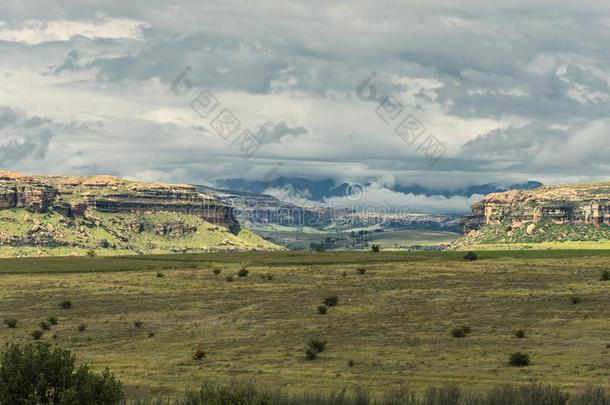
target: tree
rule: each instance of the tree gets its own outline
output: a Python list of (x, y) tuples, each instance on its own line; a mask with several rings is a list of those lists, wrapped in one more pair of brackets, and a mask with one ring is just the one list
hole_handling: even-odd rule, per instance
[(69, 351), (58, 348), (53, 348), (47, 344), (30, 344), (22, 346), (12, 343), (3, 354), (0, 363), (0, 404), (25, 405), (33, 404), (74, 405), (82, 404), (113, 405), (121, 403), (123, 399), (123, 391), (121, 382), (114, 377), (108, 369), (99, 374), (92, 373), (86, 364), (76, 368), (76, 359)]

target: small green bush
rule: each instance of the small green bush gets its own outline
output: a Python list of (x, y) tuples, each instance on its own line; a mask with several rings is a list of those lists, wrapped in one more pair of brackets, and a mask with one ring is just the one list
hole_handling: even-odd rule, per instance
[(466, 337), (466, 333), (460, 328), (453, 328), (451, 332), (452, 336), (456, 338), (461, 338)]
[(219, 275), (222, 271), (223, 270), (219, 268), (215, 268), (214, 270), (213, 268), (213, 272), (215, 275)]
[(60, 308), (65, 309), (71, 309), (72, 307), (72, 302), (69, 300), (65, 300), (60, 303)]
[(363, 267), (360, 267), (356, 269), (356, 272), (360, 275), (364, 275), (367, 271), (367, 269)]
[(478, 257), (474, 252), (470, 251), (471, 252), (467, 252), (463, 257), (464, 260), (470, 261), (474, 261), (478, 259)]
[(86, 331), (87, 327), (85, 324), (80, 324), (78, 327), (78, 331), (81, 332), (82, 332)]
[(226, 281), (229, 282), (233, 282), (234, 280), (233, 276), (229, 275), (227, 276), (226, 277)]
[(35, 330), (31, 332), (31, 337), (35, 340), (39, 340), (41, 339), (43, 335), (43, 331), (39, 330)]
[(610, 271), (606, 270), (604, 270), (601, 275), (600, 280), (601, 281), (610, 281)]
[(157, 272), (156, 275), (157, 278), (161, 278), (165, 277), (165, 274), (161, 272)]
[(375, 252), (380, 252), (381, 248), (380, 245), (373, 244), (372, 246), (371, 244), (371, 251), (377, 253)]
[(57, 325), (58, 323), (58, 319), (54, 316), (50, 316), (47, 320), (50, 325)]
[(572, 304), (578, 304), (582, 302), (582, 299), (579, 297), (572, 297), (571, 300), (570, 300)]
[(327, 314), (328, 310), (328, 307), (325, 305), (319, 305), (317, 308), (318, 312), (323, 315)]
[(524, 330), (518, 330), (514, 332), (515, 337), (518, 338), (524, 338), (526, 334)]
[(41, 321), (39, 325), (41, 329), (47, 331), (51, 329), (51, 325), (48, 322), (44, 321), (42, 323)]
[(327, 342), (322, 340), (316, 339), (314, 338), (309, 341), (308, 345), (310, 348), (318, 353), (325, 351), (326, 345)]
[(461, 325), (463, 326), (456, 327), (451, 330), (451, 333), (453, 337), (460, 338), (466, 337), (472, 331), (470, 327), (466, 325)]
[(4, 323), (6, 324), (8, 328), (16, 328), (17, 324), (18, 324), (18, 320), (14, 318), (7, 318), (9, 319), (4, 319)]
[(247, 277), (249, 273), (249, 271), (245, 268), (243, 268), (239, 270), (238, 275), (240, 277)]
[(87, 256), (90, 257), (94, 257), (96, 256), (96, 252), (93, 250), (87, 250), (86, 253)]
[(134, 320), (134, 325), (136, 328), (140, 328), (143, 324), (144, 323), (140, 320), (136, 320), (135, 322)]
[(329, 307), (333, 307), (338, 305), (339, 299), (336, 295), (334, 295), (332, 296), (326, 297), (323, 301), (324, 304)]
[(515, 352), (509, 356), (509, 364), (516, 367), (524, 367), (529, 365), (530, 363), (530, 358), (528, 354), (523, 353), (519, 352)]
[(351, 368), (355, 366), (355, 361), (350, 359), (349, 361), (348, 359), (347, 366)]
[(314, 360), (318, 358), (320, 352), (321, 354), (325, 349), (326, 345), (326, 341), (324, 341), (317, 339), (312, 339), (308, 342), (308, 346), (305, 351), (306, 358), (309, 360)]

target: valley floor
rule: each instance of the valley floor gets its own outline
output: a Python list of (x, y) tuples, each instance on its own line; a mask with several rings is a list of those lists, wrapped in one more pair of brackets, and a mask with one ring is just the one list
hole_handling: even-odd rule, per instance
[[(124, 382), (129, 398), (173, 394), (208, 380), (250, 380), (293, 391), (363, 386), (376, 392), (407, 384), (417, 390), (450, 382), (468, 388), (485, 389), (500, 383), (548, 382), (573, 390), (595, 383), (610, 388), (610, 281), (600, 281), (600, 274), (608, 268), (609, 250), (582, 251), (483, 251), (476, 262), (463, 261), (461, 252), (334, 252), (320, 253), (272, 252), (117, 257), (0, 259), (0, 317), (18, 319), (17, 328), (0, 327), (0, 348), (8, 341), (31, 342), (31, 334), (48, 316), (58, 317), (58, 322), (41, 339), (71, 350), (98, 371), (107, 366)], [(327, 348), (316, 361), (306, 360), (304, 349), (311, 338), (327, 340)], [(531, 366), (520, 368), (508, 366), (509, 354), (519, 351), (531, 355)], [(326, 316), (318, 313), (317, 306), (334, 294), (340, 299), (337, 307), (329, 307)], [(466, 338), (453, 338), (451, 330), (465, 324), (472, 329)], [(200, 362), (192, 359), (198, 344), (206, 354)], [(70, 300), (72, 309), (59, 308), (63, 300)], [(237, 277), (243, 267), (250, 271), (246, 277)], [(525, 331), (525, 338), (514, 337), (517, 329)]]

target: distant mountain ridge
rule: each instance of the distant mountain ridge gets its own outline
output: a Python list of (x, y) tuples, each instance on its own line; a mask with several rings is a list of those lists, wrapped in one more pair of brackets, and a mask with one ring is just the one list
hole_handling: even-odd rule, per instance
[[(289, 189), (304, 196), (313, 201), (320, 202), (333, 197), (344, 197), (353, 189), (351, 184), (345, 182), (337, 184), (336, 180), (328, 179), (314, 180), (296, 177), (279, 177), (269, 180), (249, 180), (241, 178), (225, 179), (220, 179), (213, 182), (216, 187), (236, 191), (261, 194), (270, 188)], [(456, 190), (427, 188), (419, 185), (404, 186), (396, 185), (387, 188), (393, 191), (405, 194), (410, 194), (430, 196), (443, 196), (449, 198), (455, 196), (468, 197), (516, 189), (531, 190), (544, 185), (537, 181), (526, 181), (528, 182), (510, 184), (490, 183), (470, 186)], [(363, 187), (371, 186), (371, 183), (363, 183)]]

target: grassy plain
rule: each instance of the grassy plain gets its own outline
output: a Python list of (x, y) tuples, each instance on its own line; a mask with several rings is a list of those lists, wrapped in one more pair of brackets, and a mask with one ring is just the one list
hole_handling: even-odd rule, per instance
[[(58, 322), (41, 339), (71, 350), (96, 370), (109, 366), (125, 384), (129, 398), (180, 392), (208, 380), (248, 380), (293, 391), (363, 386), (377, 393), (406, 383), (416, 390), (447, 383), (483, 390), (500, 383), (549, 382), (572, 391), (593, 383), (610, 388), (610, 281), (600, 281), (600, 272), (610, 268), (610, 250), (552, 251), (482, 251), (475, 262), (463, 262), (461, 252), (326, 252), (223, 253), (121, 257), (0, 259), (0, 318), (17, 318), (17, 328), (0, 327), (0, 347), (8, 341), (31, 341), (31, 332), (50, 316), (58, 317)], [(316, 361), (305, 360), (304, 350), (310, 338), (327, 340), (327, 349)], [(519, 351), (530, 354), (531, 366), (519, 368), (508, 366), (509, 354)], [(329, 295), (339, 296), (339, 306), (329, 308), (326, 315), (319, 314), (316, 307)], [(454, 338), (450, 330), (459, 325), (469, 325), (473, 331), (465, 338)], [(202, 361), (192, 360), (198, 343), (206, 354)], [(71, 300), (72, 309), (59, 308), (62, 300)], [(242, 266), (250, 270), (247, 277), (236, 276)], [(513, 336), (519, 328), (526, 332), (523, 339)], [(358, 266), (366, 268), (365, 274), (357, 273)]]

